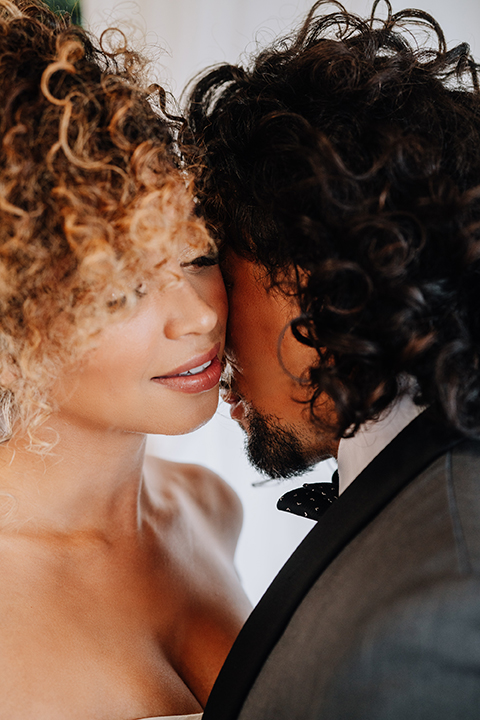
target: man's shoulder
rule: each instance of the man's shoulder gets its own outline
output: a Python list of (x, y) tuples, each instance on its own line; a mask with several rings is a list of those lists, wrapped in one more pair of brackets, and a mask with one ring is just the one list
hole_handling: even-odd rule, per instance
[(368, 625), (364, 627), (356, 645), (340, 665), (322, 700), (323, 716), (348, 720), (402, 720), (407, 717), (446, 720), (451, 718), (476, 719), (480, 705), (480, 685), (477, 678), (480, 668), (480, 607), (478, 600), (480, 589), (480, 578), (476, 573), (432, 583), (407, 596), (400, 596), (381, 613), (376, 614)]

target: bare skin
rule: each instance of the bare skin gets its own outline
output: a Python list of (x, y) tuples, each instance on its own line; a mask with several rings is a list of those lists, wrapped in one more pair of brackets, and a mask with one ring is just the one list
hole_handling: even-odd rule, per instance
[[(227, 352), (233, 372), (231, 390), (223, 398), (232, 405), (231, 416), (249, 433), (249, 408), (275, 420), (279, 428), (288, 427), (299, 440), (306, 459), (313, 464), (324, 459), (337, 456), (339, 442), (333, 430), (321, 430), (312, 423), (308, 402), (311, 390), (297, 379), (307, 376), (307, 369), (319, 361), (316, 351), (298, 342), (288, 328), (288, 323), (301, 313), (295, 295), (287, 295), (270, 287), (265, 268), (229, 251), (223, 266), (228, 291), (230, 312), (227, 333)], [(316, 414), (330, 423), (335, 421), (335, 410), (333, 401), (325, 394), (317, 401)]]
[[(33, 716), (39, 720), (65, 719), (120, 720), (200, 711), (230, 647), (250, 609), (233, 567), (233, 554), (242, 519), (238, 499), (222, 480), (203, 468), (147, 458), (144, 472), (130, 460), (136, 454), (140, 461), (141, 447), (128, 456), (124, 451), (106, 462), (103, 450), (97, 459), (102, 474), (77, 467), (83, 482), (58, 483), (62, 462), (48, 469), (33, 493), (10, 488), (27, 512), (19, 512), (0, 534), (2, 652), (0, 656), (2, 695), (0, 717), (12, 720)], [(113, 477), (120, 464), (127, 465), (114, 493), (106, 490), (105, 475)], [(27, 515), (34, 503), (36, 507), (35, 517)], [(90, 448), (90, 459), (94, 459), (96, 448)]]
[[(220, 667), (250, 609), (233, 566), (233, 554), (241, 523), (239, 500), (220, 478), (204, 468), (144, 458), (146, 432), (186, 432), (207, 421), (217, 407), (218, 385), (215, 374), (223, 349), (226, 310), (225, 293), (218, 266), (199, 263), (198, 252), (171, 262), (178, 281), (159, 292), (153, 283), (130, 316), (107, 327), (96, 346), (79, 366), (64, 369), (55, 391), (59, 407), (39, 433), (45, 440), (59, 437), (54, 450), (44, 458), (27, 450), (27, 439), (18, 435), (0, 449), (0, 611), (1, 634), (0, 671), (2, 693), (1, 720), (124, 720), (201, 712)], [(208, 368), (190, 376), (181, 375), (185, 368), (211, 363)]]

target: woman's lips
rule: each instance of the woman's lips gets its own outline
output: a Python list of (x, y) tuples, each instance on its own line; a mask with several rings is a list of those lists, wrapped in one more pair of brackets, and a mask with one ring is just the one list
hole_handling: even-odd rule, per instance
[(172, 374), (164, 376), (154, 377), (151, 379), (156, 383), (161, 384), (174, 390), (185, 393), (194, 394), (204, 392), (212, 389), (219, 384), (222, 369), (221, 364), (217, 356), (220, 348), (219, 343), (208, 353), (197, 357), (178, 368)]

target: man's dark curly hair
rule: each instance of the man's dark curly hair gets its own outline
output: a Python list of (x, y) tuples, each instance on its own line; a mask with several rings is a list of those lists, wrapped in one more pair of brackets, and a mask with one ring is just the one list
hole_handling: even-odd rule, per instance
[(375, 418), (401, 393), (408, 375), (416, 381), (416, 403), (437, 405), (449, 422), (468, 435), (480, 435), (480, 97), (477, 67), (466, 43), (447, 51), (444, 35), (434, 18), (419, 10), (406, 10), (393, 14), (388, 3), (386, 20), (376, 19), (377, 1), (367, 22), (334, 3), (335, 12), (323, 15), (325, 2), (317, 2), (298, 33), (259, 53), (249, 69), (221, 64), (199, 80), (190, 95), (188, 121), (198, 149), (198, 193), (203, 213), (212, 232), (233, 250), (264, 265), (276, 286), (287, 268), (296, 268), (296, 287), (301, 313), (291, 326), (296, 339), (318, 351), (318, 364), (309, 371), (312, 417), (320, 394), (326, 392), (336, 403), (339, 436), (352, 433), (361, 423)]

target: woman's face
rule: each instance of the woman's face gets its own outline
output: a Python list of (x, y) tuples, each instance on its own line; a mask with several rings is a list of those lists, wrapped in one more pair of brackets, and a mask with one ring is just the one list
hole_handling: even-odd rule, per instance
[[(186, 247), (162, 268), (162, 286), (157, 288), (152, 280), (140, 288), (137, 305), (128, 317), (112, 323), (103, 330), (94, 349), (88, 352), (80, 364), (63, 372), (55, 391), (58, 404), (57, 416), (68, 422), (94, 428), (113, 429), (139, 433), (184, 434), (204, 424), (214, 413), (217, 407), (221, 357), (223, 353), (228, 300), (214, 251)], [(165, 267), (173, 273), (165, 286)]]

